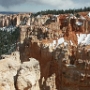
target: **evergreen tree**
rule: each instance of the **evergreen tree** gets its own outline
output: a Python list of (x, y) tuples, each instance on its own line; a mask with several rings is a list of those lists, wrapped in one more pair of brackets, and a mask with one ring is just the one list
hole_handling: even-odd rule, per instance
[(85, 8), (74, 9), (62, 10), (64, 9), (60, 10), (54, 10), (56, 9), (52, 10), (47, 10), (38, 12), (34, 14), (34, 16), (41, 15), (54, 14), (55, 15), (68, 13), (72, 13), (72, 14), (85, 11), (90, 11), (90, 7), (83, 7)]
[(21, 29), (17, 28), (14, 30), (9, 31), (5, 30), (0, 30), (0, 55), (2, 54), (11, 53), (14, 49), (15, 51), (15, 49), (17, 46), (17, 42), (19, 38), (20, 34), (20, 31), (19, 30)]

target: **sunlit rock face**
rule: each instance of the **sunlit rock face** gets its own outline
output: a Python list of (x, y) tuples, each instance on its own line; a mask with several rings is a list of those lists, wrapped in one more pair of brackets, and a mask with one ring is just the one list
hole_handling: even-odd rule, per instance
[(0, 56), (3, 58), (1, 59), (0, 60), (0, 90), (40, 90), (39, 84), (40, 74), (40, 68), (39, 63), (36, 59), (32, 58), (29, 58), (30, 61), (22, 63), (21, 63), (20, 59), (20, 55), (18, 51), (16, 51), (14, 52), (9, 55), (4, 55)]
[(4, 58), (2, 59), (0, 59), (0, 90), (17, 90), (15, 89), (15, 85), (14, 82), (15, 84), (14, 78), (17, 74), (17, 70), (19, 69), (20, 65), (20, 59), (19, 52), (14, 52), (10, 55), (5, 55), (1, 56)]
[(17, 80), (16, 85), (18, 90), (41, 90), (39, 88), (38, 81), (40, 78), (40, 70), (39, 63), (36, 59), (32, 58), (31, 57), (29, 62), (24, 62), (20, 67), (20, 69), (17, 76)]

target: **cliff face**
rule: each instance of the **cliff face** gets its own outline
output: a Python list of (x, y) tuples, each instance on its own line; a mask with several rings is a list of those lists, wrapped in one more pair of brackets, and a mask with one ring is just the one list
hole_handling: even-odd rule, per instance
[[(25, 45), (28, 45), (24, 43), (25, 47), (26, 48), (22, 48), (23, 51), (20, 51), (24, 53), (23, 55), (21, 52), (21, 58), (22, 62), (27, 59), (27, 61), (29, 57), (33, 57), (37, 59), (40, 63), (40, 70), (41, 74), (40, 81), (41, 90), (43, 90), (43, 88), (46, 88), (47, 88), (48, 84), (46, 87), (46, 85), (48, 78), (54, 74), (55, 74), (55, 84), (57, 86), (53, 88), (57, 88), (59, 90), (67, 90), (65, 89), (70, 88), (70, 90), (73, 90), (73, 88), (77, 89), (82, 90), (83, 87), (89, 87), (89, 81), (90, 83), (89, 76), (89, 66), (90, 68), (89, 64), (90, 52), (87, 47), (83, 46), (81, 46), (77, 48), (73, 46), (68, 46), (63, 47), (61, 46), (57, 48), (52, 52), (49, 51), (49, 48), (45, 48), (41, 47), (43, 46), (39, 47), (36, 42), (32, 42), (34, 43), (30, 43), (28, 47)], [(44, 76), (45, 81), (42, 85), (41, 83)], [(54, 86), (52, 83), (52, 87)], [(52, 80), (51, 82), (53, 82)], [(86, 90), (85, 88), (84, 90)], [(61, 89), (62, 88), (64, 89)], [(48, 89), (45, 89), (46, 90)]]
[[(20, 55), (20, 59), (22, 63), (20, 64), (17, 74), (15, 74), (16, 78), (15, 84), (16, 88), (16, 90), (89, 90), (90, 86), (90, 71), (89, 73), (90, 67), (90, 60), (89, 62), (90, 56), (90, 24), (89, 26), (90, 19), (85, 13), (85, 16), (82, 14), (79, 15), (79, 17), (76, 17), (76, 15), (68, 14), (69, 15), (64, 14), (64, 15), (55, 16), (51, 15), (47, 15), (29, 18), (31, 20), (30, 25), (31, 26), (25, 25), (20, 25), (18, 24), (20, 28), (20, 44), (19, 49)], [(23, 21), (23, 17), (26, 15), (22, 15), (24, 16), (20, 17), (21, 22)]]
[[(49, 23), (47, 25), (47, 23), (43, 25), (39, 26), (34, 26), (34, 28), (32, 30), (30, 26), (28, 33), (30, 34), (26, 37), (28, 37), (28, 39), (25, 39), (24, 43), (20, 45), (20, 54), (22, 62), (27, 61), (28, 61), (28, 58), (31, 57), (36, 58), (40, 63), (40, 73), (41, 71), (40, 83), (41, 90), (54, 90), (56, 89), (61, 90), (68, 90), (66, 89), (75, 90), (84, 90), (89, 89), (89, 81), (90, 83), (89, 76), (89, 59), (90, 57), (89, 52), (90, 54), (89, 47), (90, 49), (89, 42), (89, 22), (89, 18), (86, 16), (82, 16), (82, 15), (79, 17), (78, 18), (73, 15), (74, 16), (66, 15), (61, 15), (57, 17), (57, 22), (55, 19), (53, 22), (52, 17), (51, 15), (49, 20), (48, 18)], [(48, 84), (47, 86), (46, 84), (48, 80), (53, 74), (55, 77), (55, 85), (54, 89), (51, 89), (49, 85), (49, 89), (47, 89)], [(43, 76), (45, 80), (44, 83), (41, 83), (43, 80)]]

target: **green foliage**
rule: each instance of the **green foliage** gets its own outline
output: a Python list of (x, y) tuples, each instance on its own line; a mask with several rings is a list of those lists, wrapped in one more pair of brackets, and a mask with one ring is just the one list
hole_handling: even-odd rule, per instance
[(56, 15), (61, 14), (70, 13), (74, 14), (74, 13), (86, 11), (90, 11), (90, 7), (85, 7), (82, 9), (83, 8), (78, 9), (74, 9), (62, 10), (57, 10), (53, 9), (55, 10), (50, 10), (40, 11), (32, 15), (35, 15), (33, 16), (41, 15), (52, 14)]
[(17, 27), (15, 30), (11, 29), (11, 31), (6, 30), (8, 29), (2, 30), (0, 30), (0, 56), (1, 54), (5, 54), (8, 53), (6, 54), (10, 53), (15, 50), (17, 42), (19, 38), (20, 31), (18, 30), (21, 30)]

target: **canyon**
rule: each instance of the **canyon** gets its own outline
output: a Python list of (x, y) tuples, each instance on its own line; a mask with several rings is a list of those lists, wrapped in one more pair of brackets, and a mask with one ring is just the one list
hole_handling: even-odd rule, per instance
[(0, 15), (0, 29), (3, 30), (7, 28), (19, 27), (20, 32), (20, 36), (18, 40), (19, 43), (18, 43), (16, 51), (13, 52), (9, 55), (1, 55), (0, 66), (0, 90), (89, 90), (90, 88), (90, 61), (90, 12), (79, 12), (81, 13), (71, 14), (50, 15), (52, 14), (45, 15), (39, 15), (35, 17), (32, 13), (22, 13), (10, 15)]

